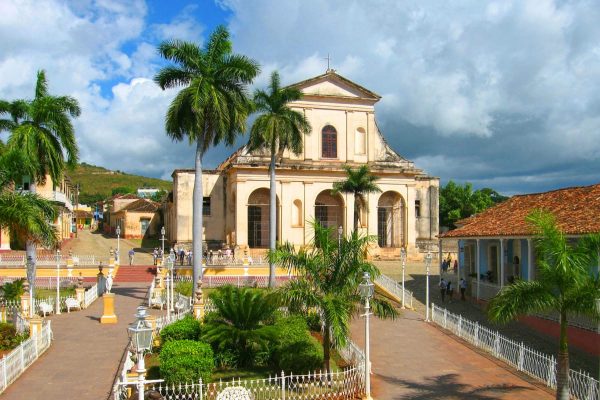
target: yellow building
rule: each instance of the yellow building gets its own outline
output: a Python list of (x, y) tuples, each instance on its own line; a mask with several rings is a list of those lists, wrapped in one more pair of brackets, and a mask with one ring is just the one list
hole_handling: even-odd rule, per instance
[[(52, 202), (57, 207), (57, 219), (51, 223), (56, 227), (60, 240), (64, 240), (70, 238), (73, 231), (73, 225), (74, 209), (73, 205), (74, 189), (68, 177), (65, 176), (59, 183), (54, 183), (50, 175), (47, 175), (44, 183), (36, 183), (36, 193), (42, 197)], [(0, 250), (10, 250), (10, 238), (8, 230), (1, 230), (0, 235)], [(16, 185), (16, 190), (26, 192), (30, 191), (31, 185), (31, 178), (28, 176), (24, 176), (21, 182)]]
[[(439, 179), (428, 175), (398, 154), (386, 143), (376, 123), (374, 105), (380, 100), (380, 96), (330, 70), (325, 74), (292, 85), (303, 92), (302, 99), (291, 104), (294, 109), (305, 114), (312, 127), (312, 132), (305, 136), (303, 153), (297, 156), (286, 152), (276, 169), (277, 189), (277, 240), (302, 245), (311, 242), (312, 234), (308, 221), (317, 220), (324, 225), (337, 228), (341, 226), (345, 233), (351, 232), (353, 225), (354, 196), (347, 194), (332, 196), (331, 191), (333, 183), (345, 179), (344, 165), (355, 167), (366, 164), (379, 179), (378, 184), (382, 192), (367, 195), (360, 203), (360, 230), (378, 238), (377, 243), (371, 254), (381, 258), (398, 258), (401, 247), (406, 247), (411, 258), (420, 258), (419, 245), (425, 242), (434, 244), (438, 231), (438, 199)], [(269, 155), (258, 152), (249, 153), (245, 146), (234, 153), (215, 170), (203, 172), (204, 201), (203, 205), (204, 239), (209, 247), (217, 248), (226, 244), (237, 249), (264, 249), (268, 247), (269, 213)], [(195, 170), (178, 169), (173, 172), (173, 193), (162, 206), (168, 238), (172, 243), (186, 244), (192, 241), (192, 199)]]
[(115, 212), (111, 212), (111, 220), (114, 219), (116, 224), (121, 227), (121, 237), (126, 238), (144, 238), (158, 235), (161, 227), (160, 215), (157, 211), (159, 210), (159, 204), (149, 199), (139, 199), (129, 203)]

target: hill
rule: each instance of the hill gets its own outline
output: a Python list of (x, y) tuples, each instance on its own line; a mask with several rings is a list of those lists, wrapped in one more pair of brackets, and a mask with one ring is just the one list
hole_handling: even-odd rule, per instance
[(91, 204), (97, 201), (102, 200), (112, 195), (113, 189), (122, 188), (128, 188), (134, 191), (142, 187), (149, 187), (161, 189), (167, 191), (172, 190), (172, 182), (158, 179), (129, 174), (118, 170), (112, 171), (102, 167), (92, 165), (85, 163), (80, 163), (75, 170), (67, 173), (70, 178), (73, 185), (80, 184), (80, 191), (79, 202), (82, 204)]

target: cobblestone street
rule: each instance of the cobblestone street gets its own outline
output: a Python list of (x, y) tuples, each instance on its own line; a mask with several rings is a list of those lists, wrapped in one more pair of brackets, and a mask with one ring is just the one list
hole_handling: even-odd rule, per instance
[[(441, 303), (441, 294), (438, 289), (439, 275), (439, 268), (432, 267), (430, 271), (430, 301), (457, 314), (495, 330), (517, 342), (522, 342), (529, 347), (548, 354), (557, 354), (558, 340), (543, 334), (519, 322), (514, 322), (504, 325), (492, 324), (486, 317), (484, 308), (486, 304), (480, 305), (470, 301), (467, 295), (467, 301), (460, 301), (455, 291), (455, 299), (450, 302)], [(419, 314), (425, 315), (425, 288), (426, 284), (425, 267), (424, 263), (408, 263), (405, 270), (405, 287), (414, 293), (415, 300), (414, 307)], [(599, 362), (598, 358), (571, 346), (570, 353), (571, 368), (577, 370), (583, 369), (593, 376), (599, 376)], [(385, 275), (401, 283), (402, 269), (399, 261), (377, 261), (375, 263)], [(432, 265), (436, 265), (435, 261)]]

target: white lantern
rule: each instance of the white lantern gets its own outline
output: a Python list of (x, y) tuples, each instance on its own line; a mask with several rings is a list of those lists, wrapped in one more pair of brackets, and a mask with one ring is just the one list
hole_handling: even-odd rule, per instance
[(362, 298), (365, 299), (371, 299), (374, 293), (374, 285), (371, 281), (370, 278), (370, 274), (367, 272), (365, 272), (363, 277), (363, 281), (359, 285), (359, 292)]
[(147, 315), (146, 307), (140, 306), (137, 308), (136, 321), (131, 324), (128, 329), (128, 333), (130, 338), (133, 349), (138, 354), (151, 349), (152, 343), (153, 329), (145, 319)]

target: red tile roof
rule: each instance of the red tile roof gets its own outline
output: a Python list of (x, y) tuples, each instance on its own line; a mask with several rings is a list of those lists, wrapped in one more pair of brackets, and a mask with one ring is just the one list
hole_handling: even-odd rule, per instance
[(440, 235), (441, 238), (485, 237), (506, 236), (529, 236), (534, 234), (532, 228), (525, 220), (528, 214), (535, 209), (543, 209), (552, 213), (556, 218), (558, 226), (565, 234), (576, 235), (589, 233), (600, 232), (600, 184), (589, 186), (567, 188), (541, 193), (514, 196), (504, 202), (462, 221), (466, 225)]
[(155, 212), (159, 209), (159, 204), (151, 200), (145, 199), (140, 199), (131, 203), (119, 210), (119, 211), (138, 212)]

